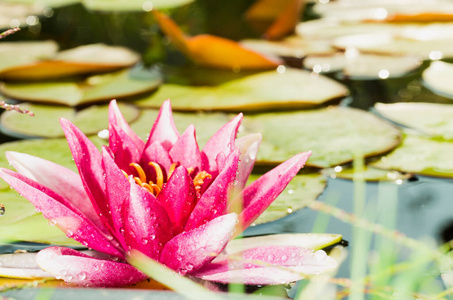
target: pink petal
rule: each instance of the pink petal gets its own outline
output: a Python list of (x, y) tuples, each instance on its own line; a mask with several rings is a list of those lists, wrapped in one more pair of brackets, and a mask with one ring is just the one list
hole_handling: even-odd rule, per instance
[(167, 172), (172, 164), (173, 163), (167, 150), (157, 141), (156, 141), (145, 149), (140, 160), (140, 164), (144, 169), (147, 174), (155, 174), (154, 168), (148, 165), (150, 161), (158, 164), (162, 167), (164, 172), (164, 176), (166, 176)]
[(195, 170), (200, 170), (201, 166), (201, 154), (199, 150), (198, 144), (196, 140), (195, 129), (194, 125), (190, 125), (183, 134), (177, 141), (171, 149), (169, 153), (171, 157), (173, 162), (178, 162), (186, 168), (192, 168)]
[(81, 213), (76, 207), (54, 192), (46, 187), (29, 179), (24, 176), (7, 169), (0, 169), (0, 176), (18, 192), (33, 204), (36, 208), (36, 210), (42, 212), (44, 217), (49, 220), (51, 224), (55, 225), (66, 233), (67, 236), (93, 249), (119, 257), (123, 257), (122, 253), (119, 249), (118, 245), (115, 240), (106, 233), (101, 231), (98, 227)]
[(109, 147), (114, 155), (115, 161), (120, 168), (128, 172), (132, 172), (133, 168), (129, 166), (130, 163), (139, 161), (143, 152), (137, 148), (133, 140), (127, 133), (117, 126), (113, 125), (109, 125)]
[(109, 209), (105, 192), (104, 173), (102, 167), (102, 156), (97, 148), (77, 127), (67, 120), (61, 117), (60, 122), (66, 137), (83, 184), (97, 214), (103, 216), (101, 220), (107, 216)]
[(177, 130), (173, 120), (170, 100), (166, 100), (162, 105), (158, 115), (151, 130), (150, 135), (144, 149), (146, 149), (156, 141), (158, 141), (168, 152), (174, 144), (179, 138), (179, 134)]
[(234, 183), (239, 162), (239, 149), (237, 149), (229, 155), (225, 163), (226, 167), (221, 172), (215, 179), (199, 200), (190, 216), (185, 228), (186, 231), (197, 227), (225, 213), (227, 205), (229, 192)]
[[(317, 274), (332, 270), (337, 267), (337, 262), (321, 250), (314, 252), (313, 250), (298, 247), (284, 246), (270, 246), (257, 248), (247, 250), (239, 254), (221, 256), (221, 259), (217, 259), (211, 264), (197, 271), (192, 275), (205, 280), (226, 283), (239, 283), (255, 285), (265, 285), (285, 284), (299, 280), (305, 277), (305, 275)], [(277, 265), (273, 268), (271, 265)]]
[(6, 156), (8, 160), (17, 171), (21, 174), (47, 187), (60, 195), (79, 209), (83, 214), (100, 228), (104, 228), (97, 215), (90, 200), (85, 191), (79, 175), (71, 170), (47, 160), (26, 154), (11, 151), (7, 151)]
[(37, 262), (42, 269), (52, 274), (57, 278), (60, 278), (69, 283), (90, 287), (117, 287), (131, 285), (135, 284), (146, 279), (148, 277), (127, 263), (124, 263), (94, 258), (72, 249), (61, 247), (49, 247), (39, 252), (37, 256)]
[(130, 196), (124, 206), (123, 214), (124, 232), (126, 242), (130, 248), (138, 250), (153, 259), (157, 260), (164, 246), (173, 236), (172, 225), (165, 209), (150, 192), (138, 185), (131, 179), (130, 190)]
[(192, 273), (199, 268), (213, 260), (224, 248), (232, 236), (234, 228), (237, 223), (237, 215), (233, 213), (221, 216), (195, 229), (181, 233), (167, 243), (162, 252), (160, 261), (167, 266), (183, 275)]
[(176, 168), (172, 175), (162, 190), (157, 197), (157, 199), (165, 208), (172, 222), (174, 230), (174, 234), (176, 235), (183, 231), (185, 225), (197, 201), (196, 194), (192, 179), (189, 174), (186, 168), (182, 166)]
[(230, 155), (228, 154), (235, 149), (235, 143), (234, 141), (241, 122), (243, 118), (243, 114), (239, 114), (232, 120), (226, 124), (218, 131), (211, 137), (204, 147), (202, 151), (203, 166), (203, 170), (205, 170), (212, 174), (217, 174), (216, 161), (217, 155), (222, 152), (226, 155)]
[(250, 134), (236, 140), (236, 146), (239, 147), (241, 155), (238, 170), (237, 183), (234, 189), (239, 191), (243, 189), (245, 186), (250, 174), (251, 174), (256, 158), (259, 146), (261, 142), (261, 134)]
[(108, 149), (110, 148), (103, 147), (103, 153), (102, 151), (103, 158), (102, 162), (105, 173), (106, 191), (110, 208), (109, 217), (110, 222), (115, 232), (115, 235), (117, 239), (122, 245), (125, 250), (126, 246), (123, 235), (121, 231), (123, 224), (121, 209), (125, 200), (129, 197), (130, 191), (130, 185), (129, 181), (115, 163)]
[(262, 213), (266, 210), (303, 166), (311, 154), (311, 152), (305, 152), (297, 155), (276, 167), (262, 176), (260, 178), (244, 189), (243, 193), (233, 200), (230, 204), (229, 208), (237, 207), (237, 201), (241, 201), (243, 198), (243, 209), (239, 217), (241, 223), (240, 230), (235, 234), (238, 234), (246, 228)]
[[(109, 132), (110, 130), (110, 125), (114, 125), (119, 127), (125, 132), (127, 136), (129, 136), (140, 153), (143, 152), (145, 144), (136, 134), (130, 127), (126, 120), (125, 120), (118, 107), (116, 100), (111, 100), (109, 107)], [(109, 139), (109, 144), (111, 145), (116, 141)]]

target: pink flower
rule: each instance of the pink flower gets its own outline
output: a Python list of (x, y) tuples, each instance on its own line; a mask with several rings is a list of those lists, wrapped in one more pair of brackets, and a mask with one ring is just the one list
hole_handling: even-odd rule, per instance
[[(17, 172), (1, 168), (0, 176), (35, 206), (52, 223), (65, 232), (67, 236), (94, 250), (87, 254), (65, 247), (49, 247), (39, 252), (36, 258), (37, 264), (45, 271), (68, 282), (88, 286), (118, 286), (134, 284), (145, 279), (145, 275), (124, 261), (133, 248), (180, 273), (218, 282), (241, 282), (253, 284), (275, 284), (298, 280), (302, 277), (297, 272), (316, 272), (336, 266), (332, 258), (319, 259), (319, 254), (310, 250), (288, 246), (267, 246), (242, 251), (243, 263), (228, 263), (231, 254), (224, 251), (227, 243), (255, 220), (283, 190), (304, 164), (311, 153), (302, 153), (281, 164), (250, 185), (244, 188), (254, 163), (260, 139), (258, 134), (235, 140), (242, 117), (241, 113), (218, 131), (200, 152), (196, 139), (194, 126), (189, 126), (181, 136), (175, 128), (169, 100), (164, 103), (146, 142), (142, 141), (131, 129), (122, 116), (115, 101), (111, 101), (109, 115), (109, 145), (100, 152), (80, 130), (67, 120), (61, 120), (79, 174), (57, 164), (25, 154), (8, 152), (6, 156)], [(268, 265), (291, 267), (295, 272), (286, 271)], [(251, 262), (257, 260), (264, 262), (267, 266)], [(239, 203), (240, 209), (232, 213)]]

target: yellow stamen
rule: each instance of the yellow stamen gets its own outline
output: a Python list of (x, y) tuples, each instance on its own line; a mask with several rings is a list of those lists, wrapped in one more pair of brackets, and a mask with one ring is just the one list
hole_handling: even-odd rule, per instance
[(137, 177), (134, 177), (135, 182), (139, 185), (141, 186), (143, 183), (144, 185), (143, 181), (140, 181), (142, 180)]
[(147, 181), (146, 179), (146, 175), (144, 171), (140, 165), (136, 163), (131, 163), (130, 166), (134, 167), (138, 174), (140, 179), (142, 182), (146, 182)]
[(145, 183), (141, 183), (140, 186), (147, 189), (151, 194), (154, 194), (154, 190), (149, 184)]
[(159, 188), (159, 192), (162, 188), (164, 180), (163, 173), (161, 168), (158, 164), (154, 162), (150, 162), (149, 165), (153, 167), (155, 169), (156, 173), (156, 183)]
[(156, 196), (160, 193), (161, 189), (158, 185), (150, 183), (150, 185), (154, 190), (154, 195)]
[(187, 169), (187, 170), (189, 174), (192, 174), (195, 169), (190, 167), (188, 168)]
[(121, 170), (123, 174), (124, 174), (126, 178), (129, 178), (127, 173), (123, 170)]
[(200, 191), (205, 179), (209, 179), (213, 177), (208, 173), (205, 171), (200, 171), (195, 177), (193, 181), (195, 188), (195, 189), (198, 193)]
[(169, 179), (175, 170), (178, 164), (179, 163), (174, 163), (170, 166), (167, 178), (168, 181)]

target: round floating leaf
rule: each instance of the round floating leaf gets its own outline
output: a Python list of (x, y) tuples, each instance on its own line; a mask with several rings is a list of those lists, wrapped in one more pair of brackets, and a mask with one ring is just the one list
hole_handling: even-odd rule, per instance
[(170, 8), (177, 7), (188, 4), (195, 0), (155, 0), (151, 1), (147, 0), (126, 0), (128, 1), (120, 0), (79, 0), (87, 9), (101, 11), (149, 11), (153, 9), (166, 9)]
[(131, 66), (135, 64), (140, 60), (140, 56), (131, 50), (123, 47), (113, 46), (109, 46), (102, 44), (93, 44), (91, 45), (86, 45), (56, 53), (50, 60), (30, 62), (18, 65), (4, 69), (0, 72), (0, 76), (9, 80), (39, 80), (65, 77), (73, 75), (83, 74), (96, 72), (97, 73), (112, 71), (117, 69)]
[(311, 40), (296, 36), (291, 36), (281, 40), (277, 41), (255, 40), (244, 40), (239, 42), (244, 46), (253, 50), (264, 53), (275, 55), (282, 57), (290, 57), (301, 58), (311, 54), (332, 54), (337, 52), (330, 44), (330, 42), (325, 40)]
[(436, 61), (431, 63), (431, 64), (422, 74), (423, 81), (424, 85), (434, 93), (453, 100), (453, 86), (450, 79), (452, 78), (453, 74), (453, 64), (448, 63), (439, 61)]
[(322, 104), (331, 100), (343, 97), (348, 93), (346, 87), (324, 76), (312, 76), (311, 72), (293, 69), (287, 69), (280, 72), (274, 71), (263, 72), (228, 82), (215, 87), (193, 87), (170, 84), (165, 84), (155, 93), (136, 102), (137, 105), (142, 107), (159, 108), (164, 100), (171, 98), (173, 109), (189, 111), (204, 110), (243, 111), (252, 110), (258, 110), (308, 107)]
[[(180, 133), (183, 133), (186, 128), (191, 124), (195, 124), (197, 140), (200, 148), (203, 147), (206, 142), (225, 124), (231, 119), (230, 115), (223, 113), (187, 113), (173, 112), (173, 116), (177, 128)], [(158, 110), (146, 109), (148, 110), (142, 110), (139, 119), (132, 124), (131, 127), (144, 141), (148, 136), (155, 120), (158, 114)], [(172, 105), (173, 107), (173, 100)]]
[(161, 74), (155, 69), (149, 71), (139, 68), (133, 68), (116, 72), (91, 76), (81, 81), (63, 81), (32, 83), (4, 83), (0, 86), (0, 90), (4, 96), (16, 99), (34, 102), (56, 103), (71, 106), (95, 102), (132, 96), (153, 90), (161, 84)]
[[(264, 213), (259, 216), (254, 223), (259, 224), (265, 223), (277, 220), (305, 207), (315, 200), (323, 191), (326, 185), (326, 181), (325, 177), (319, 174), (306, 174), (302, 175), (296, 175), (281, 194), (278, 197), (268, 208)], [(249, 179), (249, 183), (258, 179), (261, 175), (252, 174)]]
[(286, 160), (300, 152), (311, 150), (313, 154), (308, 160), (307, 165), (324, 168), (335, 166), (352, 161), (355, 155), (366, 157), (376, 155), (391, 150), (400, 143), (401, 135), (399, 130), (393, 126), (369, 113), (356, 109), (336, 107), (331, 107), (322, 109), (284, 113), (269, 113), (246, 116), (243, 123), (244, 133), (260, 132), (263, 137), (257, 159), (259, 163), (268, 163), (275, 164)]
[[(0, 230), (5, 226), (15, 222), (20, 221), (24, 219), (37, 214), (33, 205), (27, 200), (23, 197), (18, 194), (15, 190), (9, 188), (5, 188), (0, 190), (0, 203), (4, 205), (5, 209), (5, 213), (0, 216)], [(7, 184), (2, 181), (3, 184)]]
[(453, 106), (446, 104), (424, 103), (401, 103), (389, 104), (377, 103), (374, 107), (378, 113), (394, 122), (417, 130), (425, 134), (449, 140), (453, 140)]
[(372, 164), (373, 167), (410, 173), (414, 173), (422, 175), (453, 178), (453, 142), (433, 139), (426, 137), (407, 133), (401, 145), (389, 154), (383, 157), (377, 162)]
[[(7, 111), (2, 114), (0, 118), (0, 130), (6, 134), (21, 138), (32, 137), (39, 137), (50, 138), (65, 137), (58, 120), (62, 117), (68, 119), (73, 123), (87, 135), (91, 135), (96, 134), (102, 130), (108, 128), (108, 105), (93, 105), (78, 111), (69, 107), (25, 103), (20, 106), (34, 112), (34, 117), (18, 113), (14, 111)], [(131, 122), (138, 118), (140, 113), (136, 107), (129, 104), (119, 103), (121, 111), (127, 121)]]
[(73, 4), (77, 3), (81, 0), (38, 0), (40, 1), (32, 0), (5, 0), (3, 1), (13, 3), (30, 4), (34, 4), (38, 3), (43, 6), (47, 7), (56, 8)]
[(24, 42), (3, 42), (3, 40), (0, 44), (0, 75), (7, 70), (26, 64), (34, 63), (38, 60), (49, 59), (53, 57), (57, 53), (58, 49), (58, 44), (53, 41), (44, 41), (34, 42), (30, 41)]
[[(13, 151), (25, 153), (46, 159), (71, 169), (77, 172), (77, 169), (72, 158), (66, 139), (50, 139), (44, 140), (38, 139), (40, 140), (27, 140), (5, 143), (0, 145), (0, 167), (8, 168), (12, 168), (6, 159), (5, 154), (6, 151)], [(106, 142), (97, 137), (92, 137), (91, 139), (99, 148)], [(9, 189), (9, 186), (2, 180), (0, 180), (0, 189)]]
[(338, 178), (352, 180), (359, 178), (368, 181), (393, 181), (400, 182), (397, 180), (405, 180), (410, 178), (412, 176), (409, 174), (403, 174), (399, 172), (395, 171), (391, 171), (379, 169), (371, 167), (365, 166), (364, 170), (360, 172), (355, 171), (353, 167), (341, 167), (337, 166), (337, 167), (329, 169), (324, 169), (322, 173), (333, 178)]

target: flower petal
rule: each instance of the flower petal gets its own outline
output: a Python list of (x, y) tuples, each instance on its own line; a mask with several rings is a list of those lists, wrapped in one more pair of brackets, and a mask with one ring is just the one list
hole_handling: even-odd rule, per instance
[(130, 172), (134, 169), (128, 165), (132, 162), (139, 162), (141, 157), (142, 153), (136, 146), (133, 140), (127, 133), (117, 126), (109, 124), (109, 147), (114, 155), (115, 161), (120, 168), (128, 172)]
[(203, 194), (199, 200), (190, 216), (185, 228), (186, 231), (197, 227), (225, 213), (227, 205), (229, 192), (234, 183), (236, 177), (240, 154), (238, 147), (226, 158), (225, 167)]
[(243, 190), (242, 194), (237, 196), (229, 205), (229, 209), (232, 209), (238, 206), (238, 201), (243, 201), (242, 204), (243, 209), (239, 217), (241, 223), (240, 226), (235, 234), (239, 234), (246, 228), (262, 213), (263, 213), (284, 189), (292, 179), (304, 165), (311, 154), (311, 152), (305, 152), (297, 155), (281, 164), (265, 174)]
[(61, 247), (49, 247), (39, 252), (37, 256), (37, 262), (42, 269), (52, 274), (57, 278), (61, 278), (67, 282), (79, 285), (95, 287), (97, 286), (112, 287), (116, 287), (135, 284), (147, 278), (147, 276), (128, 264), (95, 258), (72, 249)]
[(44, 217), (49, 220), (51, 224), (55, 225), (66, 233), (67, 236), (93, 249), (119, 257), (124, 257), (115, 241), (109, 239), (107, 234), (103, 232), (93, 223), (87, 218), (74, 206), (59, 195), (46, 187), (29, 179), (28, 178), (13, 171), (1, 168), (0, 171), (0, 176), (18, 192), (31, 202), (35, 206), (37, 210), (42, 212)]
[(178, 162), (186, 168), (192, 168), (196, 170), (200, 170), (201, 166), (201, 154), (199, 150), (198, 144), (196, 140), (195, 129), (194, 125), (190, 125), (183, 134), (177, 141), (171, 149), (169, 153), (171, 157), (173, 162)]
[(80, 210), (83, 214), (100, 228), (104, 228), (97, 215), (90, 200), (85, 191), (79, 175), (71, 170), (47, 160), (27, 154), (11, 151), (7, 151), (6, 156), (8, 160), (17, 171), (21, 174), (49, 188), (70, 202)]
[[(143, 152), (145, 144), (131, 128), (127, 122), (124, 118), (121, 112), (118, 107), (116, 100), (112, 100), (109, 105), (109, 126), (112, 125), (118, 126), (120, 128), (125, 132), (127, 136), (129, 136), (140, 153)], [(111, 145), (116, 141), (109, 140), (109, 145)]]
[(76, 165), (78, 169), (82, 182), (95, 210), (98, 215), (107, 216), (109, 209), (105, 192), (104, 173), (102, 167), (102, 156), (97, 148), (78, 128), (69, 121), (61, 117), (60, 122), (67, 139), (70, 148)]
[(163, 189), (162, 190), (157, 197), (158, 202), (162, 204), (166, 210), (169, 217), (173, 224), (174, 235), (176, 235), (183, 231), (185, 225), (197, 201), (196, 194), (192, 179), (189, 174), (186, 168), (182, 166), (178, 166), (175, 170)]
[(165, 244), (173, 237), (172, 226), (171, 222), (164, 207), (157, 201), (153, 194), (138, 185), (130, 178), (130, 196), (123, 205), (124, 234), (127, 245), (131, 248), (139, 251), (153, 259), (158, 259)]
[(240, 149), (240, 153), (241, 153), (239, 166), (238, 168), (237, 183), (235, 186), (235, 190), (242, 190), (245, 186), (249, 176), (251, 174), (256, 158), (259, 146), (261, 142), (261, 134), (250, 134), (236, 140), (236, 146)]
[(226, 124), (218, 131), (211, 137), (204, 147), (202, 151), (203, 166), (202, 168), (212, 175), (216, 175), (218, 171), (216, 165), (217, 165), (216, 160), (218, 154), (222, 152), (228, 157), (229, 153), (235, 149), (235, 141), (236, 135), (243, 118), (243, 114), (238, 114), (235, 118)]
[(181, 233), (167, 243), (162, 252), (160, 261), (167, 266), (183, 275), (192, 273), (215, 258), (224, 248), (232, 236), (234, 228), (237, 223), (237, 215), (233, 213), (221, 216), (195, 229)]
[(226, 283), (232, 282), (255, 285), (265, 285), (284, 284), (296, 281), (305, 277), (305, 275), (316, 274), (337, 268), (337, 262), (323, 251), (319, 250), (315, 252), (313, 250), (304, 248), (287, 246), (267, 246), (247, 250), (239, 254), (230, 255), (226, 255), (219, 257), (209, 265), (199, 270), (192, 275), (205, 280)]
[(146, 174), (155, 174), (155, 171), (153, 167), (149, 166), (149, 162), (154, 162), (160, 165), (163, 169), (164, 176), (166, 176), (169, 169), (172, 164), (172, 161), (168, 152), (158, 141), (156, 141), (145, 149), (140, 160), (140, 164), (144, 169)]
[(53, 275), (44, 271), (40, 268), (36, 262), (36, 257), (37, 253), (22, 253), (4, 254), (0, 255), (0, 277), (19, 278), (27, 279), (42, 278), (50, 278), (54, 277)]
[(179, 134), (176, 128), (172, 115), (171, 105), (170, 100), (166, 100), (162, 105), (158, 115), (151, 130), (150, 135), (144, 149), (146, 149), (156, 141), (159, 141), (168, 152), (174, 144), (179, 138)]

